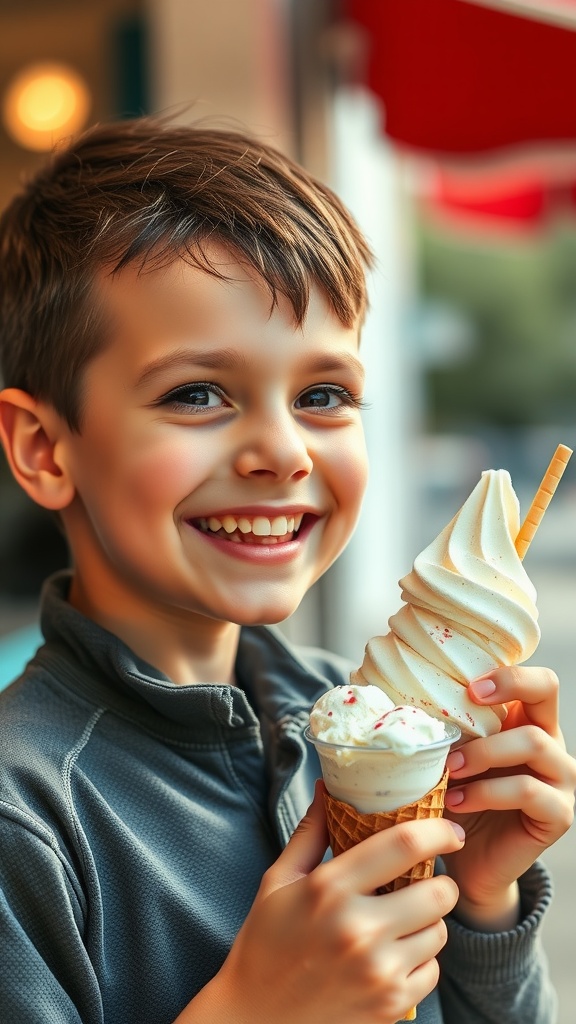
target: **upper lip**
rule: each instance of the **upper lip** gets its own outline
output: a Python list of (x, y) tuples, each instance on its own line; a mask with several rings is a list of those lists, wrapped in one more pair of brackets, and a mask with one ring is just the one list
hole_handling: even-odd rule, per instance
[(212, 510), (205, 512), (201, 512), (185, 518), (191, 519), (208, 518), (212, 517), (220, 519), (227, 515), (237, 518), (253, 518), (260, 516), (271, 519), (280, 516), (294, 516), (302, 514), (310, 514), (318, 517), (322, 514), (319, 510), (310, 506), (301, 504), (277, 505), (252, 505), (244, 507), (236, 506), (218, 510)]

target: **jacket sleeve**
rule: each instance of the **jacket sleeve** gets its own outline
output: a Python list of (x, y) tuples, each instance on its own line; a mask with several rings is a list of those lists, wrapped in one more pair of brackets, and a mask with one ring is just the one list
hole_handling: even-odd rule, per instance
[(0, 821), (0, 940), (2, 968), (0, 972), (0, 1002), (2, 1020), (17, 1024), (102, 1024), (103, 1018), (99, 986), (83, 940), (83, 912), (81, 895), (75, 880), (49, 832), (33, 826), (21, 810), (2, 805)]
[(540, 928), (543, 916), (552, 899), (552, 883), (542, 863), (537, 863), (520, 879), (523, 919), (515, 929), (506, 932), (490, 934), (473, 931), (463, 926), (452, 916), (447, 917), (448, 941), (440, 957), (441, 972), (439, 985), (445, 1024), (500, 1024), (503, 1020), (508, 1024), (552, 1024), (557, 1018), (557, 997), (549, 976), (547, 962), (540, 939)]

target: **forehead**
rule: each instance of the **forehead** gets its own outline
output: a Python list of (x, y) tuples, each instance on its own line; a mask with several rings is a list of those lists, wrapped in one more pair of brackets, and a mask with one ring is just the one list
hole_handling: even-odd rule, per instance
[(291, 303), (281, 293), (274, 304), (268, 286), (252, 269), (238, 262), (224, 248), (214, 247), (210, 255), (216, 269), (222, 277), (207, 272), (179, 257), (167, 266), (148, 269), (128, 266), (116, 274), (102, 273), (97, 286), (99, 304), (105, 311), (108, 338), (107, 353), (111, 352), (139, 377), (151, 361), (167, 357), (181, 349), (234, 347), (238, 353), (253, 354), (261, 345), (263, 354), (272, 354), (289, 339), (294, 351), (302, 355), (312, 348), (357, 352), (359, 328), (342, 326), (320, 288), (311, 283), (309, 306), (303, 324), (297, 326)]
[(217, 324), (227, 316), (232, 308), (246, 316), (269, 315), (272, 309), (272, 297), (264, 281), (249, 268), (237, 261), (223, 249), (213, 247), (210, 259), (215, 272), (204, 270), (182, 257), (176, 256), (174, 260), (161, 266), (129, 264), (117, 273), (101, 273), (98, 284), (100, 300), (109, 312), (111, 325), (120, 328), (129, 326), (131, 322), (148, 318), (154, 327), (163, 324), (175, 328), (181, 323), (189, 326), (191, 322), (198, 325)]

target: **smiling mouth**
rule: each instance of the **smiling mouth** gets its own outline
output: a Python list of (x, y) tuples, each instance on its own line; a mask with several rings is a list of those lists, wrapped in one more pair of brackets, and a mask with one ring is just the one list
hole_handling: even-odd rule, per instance
[(306, 517), (304, 513), (293, 515), (280, 515), (270, 518), (263, 516), (239, 516), (227, 515), (220, 517), (213, 516), (206, 518), (202, 517), (192, 520), (192, 525), (204, 533), (213, 535), (236, 544), (275, 545), (290, 542), (297, 537), (303, 521)]

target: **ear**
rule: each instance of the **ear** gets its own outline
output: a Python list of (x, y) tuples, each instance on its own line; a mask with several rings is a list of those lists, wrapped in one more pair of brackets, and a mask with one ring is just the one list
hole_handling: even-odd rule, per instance
[(62, 441), (67, 428), (53, 408), (32, 398), (27, 392), (13, 387), (0, 391), (0, 435), (13, 476), (29, 496), (38, 504), (48, 509), (59, 510), (68, 506), (74, 498), (75, 488), (66, 468), (65, 447)]

